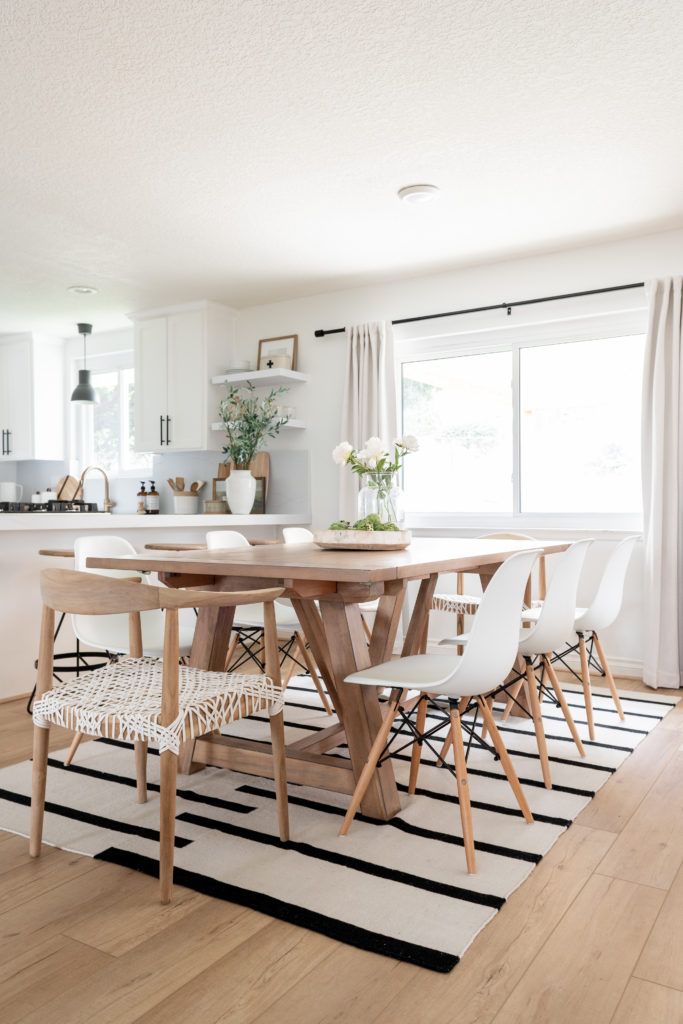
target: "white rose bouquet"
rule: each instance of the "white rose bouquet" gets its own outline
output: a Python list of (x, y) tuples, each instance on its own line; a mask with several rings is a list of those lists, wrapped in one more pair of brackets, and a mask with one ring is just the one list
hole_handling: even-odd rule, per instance
[[(396, 488), (394, 477), (401, 469), (405, 456), (419, 450), (418, 440), (413, 435), (407, 435), (394, 441), (391, 451), (379, 437), (371, 437), (365, 443), (362, 449), (357, 450), (347, 441), (343, 441), (333, 449), (332, 458), (339, 466), (349, 466), (353, 472), (366, 479), (366, 486), (362, 489), (359, 502), (361, 515), (365, 517), (376, 507), (376, 513), (381, 521), (398, 523), (401, 518), (392, 495)], [(363, 494), (368, 489), (371, 494)]]

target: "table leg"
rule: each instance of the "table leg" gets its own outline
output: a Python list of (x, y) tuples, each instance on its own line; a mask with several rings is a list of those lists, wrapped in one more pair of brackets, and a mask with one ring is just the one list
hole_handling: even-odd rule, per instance
[[(344, 682), (345, 677), (370, 665), (370, 656), (362, 625), (360, 610), (358, 604), (345, 604), (339, 601), (321, 600), (320, 604), (331, 668), (334, 675), (337, 697), (339, 701), (355, 778), (359, 779), (383, 720), (377, 691), (375, 687), (358, 686)], [(377, 769), (363, 800), (362, 811), (370, 817), (387, 820), (399, 812), (400, 802), (391, 764), (387, 761)]]

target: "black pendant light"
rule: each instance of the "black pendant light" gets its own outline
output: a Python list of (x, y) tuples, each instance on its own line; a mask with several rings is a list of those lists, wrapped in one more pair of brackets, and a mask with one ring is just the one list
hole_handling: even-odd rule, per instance
[(91, 382), (90, 375), (90, 371), (86, 367), (86, 346), (87, 338), (92, 332), (92, 324), (80, 323), (77, 326), (78, 332), (83, 338), (83, 343), (84, 351), (83, 358), (84, 368), (78, 371), (78, 383), (71, 396), (71, 402), (82, 404), (96, 404), (100, 401), (98, 395)]

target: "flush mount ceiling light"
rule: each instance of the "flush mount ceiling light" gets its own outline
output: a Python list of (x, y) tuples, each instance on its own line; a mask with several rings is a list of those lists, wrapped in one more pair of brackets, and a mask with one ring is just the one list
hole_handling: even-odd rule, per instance
[(80, 295), (87, 295), (99, 293), (96, 287), (85, 285), (74, 285), (68, 287), (67, 291)]
[(71, 396), (71, 402), (79, 404), (97, 404), (99, 400), (97, 393), (91, 382), (90, 375), (90, 371), (86, 367), (86, 346), (87, 338), (92, 332), (92, 325), (84, 323), (77, 324), (78, 333), (82, 336), (84, 349), (83, 360), (84, 367), (78, 371), (78, 383)]
[(439, 190), (437, 186), (426, 184), (416, 184), (414, 185), (406, 186), (399, 189), (397, 194), (400, 199), (405, 202), (414, 205), (422, 204), (433, 201), (439, 197)]

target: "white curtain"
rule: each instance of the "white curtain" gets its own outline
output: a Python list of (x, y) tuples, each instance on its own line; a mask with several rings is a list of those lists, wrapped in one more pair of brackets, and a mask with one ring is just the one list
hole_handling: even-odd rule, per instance
[(682, 685), (683, 651), (683, 626), (681, 622), (683, 574), (683, 466), (683, 409), (680, 402), (683, 394), (682, 321), (682, 278), (669, 278), (648, 282), (649, 316), (643, 382), (642, 463), (645, 562), (643, 599), (644, 631), (644, 680), (649, 686), (675, 688)]
[[(369, 437), (378, 436), (390, 445), (397, 436), (397, 420), (393, 335), (391, 322), (370, 322), (346, 328), (347, 357), (340, 440), (347, 440), (356, 448), (360, 448)], [(357, 517), (358, 476), (345, 467), (341, 471), (339, 509), (340, 517), (353, 522)]]

